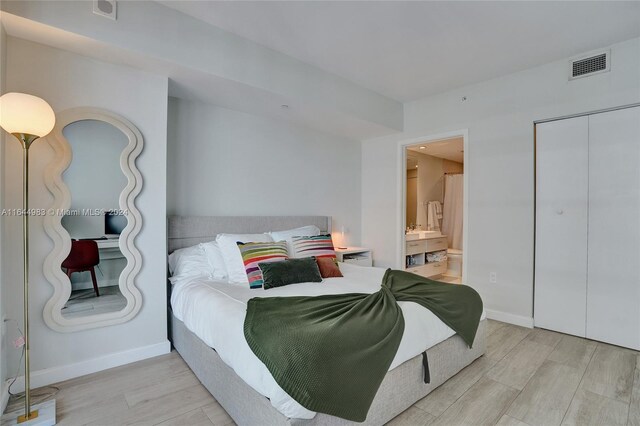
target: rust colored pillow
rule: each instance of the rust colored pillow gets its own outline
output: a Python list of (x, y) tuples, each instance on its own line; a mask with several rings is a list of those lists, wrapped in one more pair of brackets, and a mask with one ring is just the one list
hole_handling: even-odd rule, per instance
[(343, 277), (335, 258), (323, 257), (316, 257), (316, 261), (321, 274), (322, 278)]

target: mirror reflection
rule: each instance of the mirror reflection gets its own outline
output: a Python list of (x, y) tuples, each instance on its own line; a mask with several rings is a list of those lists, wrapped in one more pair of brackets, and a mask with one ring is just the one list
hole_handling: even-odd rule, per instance
[(68, 232), (71, 239), (71, 251), (61, 265), (62, 271), (68, 276), (71, 286), (71, 295), (62, 310), (62, 314), (66, 319), (123, 310), (127, 302), (119, 287), (119, 278), (128, 262), (119, 248), (120, 235), (127, 224), (127, 212), (120, 210), (119, 198), (128, 181), (121, 169), (120, 157), (128, 142), (127, 137), (119, 129), (108, 123), (96, 120), (82, 120), (69, 124), (64, 128), (63, 133), (72, 151), (72, 162), (63, 174), (63, 179), (70, 191), (71, 201), (70, 207), (62, 219), (62, 225)]

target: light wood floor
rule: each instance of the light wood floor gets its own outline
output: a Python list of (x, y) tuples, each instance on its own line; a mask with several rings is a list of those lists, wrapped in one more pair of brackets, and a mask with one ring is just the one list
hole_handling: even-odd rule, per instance
[(634, 351), (541, 329), (529, 329), (489, 320), (487, 350), (486, 354), (392, 421), (390, 425), (459, 425), (540, 426), (555, 425), (640, 426), (640, 353)]
[[(640, 353), (626, 349), (539, 329), (531, 330), (489, 320), (487, 353), (436, 390), (390, 422), (392, 426), (415, 425), (532, 425), (557, 425), (640, 426)], [(176, 352), (166, 355), (56, 384), (60, 389), (56, 397), (58, 425), (94, 424), (99, 425), (143, 424), (154, 425), (230, 425), (234, 422), (199, 382)]]

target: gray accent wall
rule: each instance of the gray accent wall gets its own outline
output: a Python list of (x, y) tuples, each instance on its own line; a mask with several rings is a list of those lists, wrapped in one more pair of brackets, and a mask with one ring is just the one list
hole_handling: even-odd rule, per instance
[(203, 103), (174, 98), (169, 99), (167, 209), (169, 215), (204, 216), (273, 216), (312, 215), (332, 216), (333, 233), (340, 233), (344, 225), (347, 244), (357, 246), (360, 242), (360, 199), (361, 195), (360, 142), (319, 132), (279, 120), (274, 120)]

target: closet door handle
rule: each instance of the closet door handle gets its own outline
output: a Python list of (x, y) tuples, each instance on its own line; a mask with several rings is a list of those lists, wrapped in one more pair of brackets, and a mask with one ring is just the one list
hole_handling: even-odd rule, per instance
[(563, 215), (564, 211), (561, 209), (556, 209), (556, 211), (555, 211), (557, 215)]

